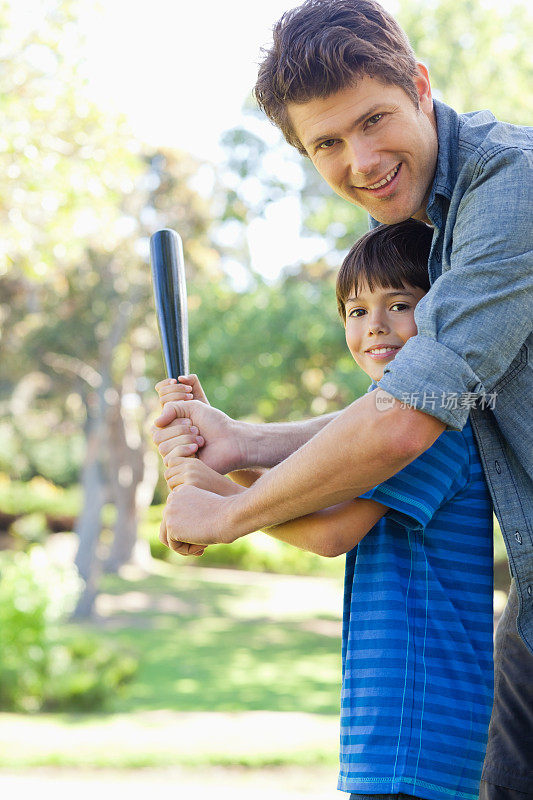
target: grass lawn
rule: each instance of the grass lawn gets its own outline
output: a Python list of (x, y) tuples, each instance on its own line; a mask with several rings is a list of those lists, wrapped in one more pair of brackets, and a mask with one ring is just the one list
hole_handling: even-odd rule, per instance
[[(337, 714), (339, 701), (341, 585), (336, 582), (310, 578), (276, 578), (259, 574), (169, 565), (159, 569), (163, 574), (146, 576), (130, 581), (112, 576), (105, 578), (99, 610), (105, 614), (98, 628), (100, 635), (120, 643), (140, 657), (140, 670), (124, 696), (115, 698), (111, 710), (118, 712), (169, 709), (179, 711), (229, 711), (262, 710)], [(320, 597), (311, 600), (314, 591), (328, 595), (332, 613), (325, 613)], [(310, 601), (303, 608), (301, 600), (293, 609), (299, 592), (304, 592)]]
[[(239, 764), (254, 766), (293, 764), (335, 764), (337, 759), (340, 680), (340, 620), (343, 587), (338, 579), (284, 576), (187, 566), (175, 560), (173, 564), (154, 563), (155, 574), (130, 574), (126, 577), (106, 576), (98, 603), (98, 620), (80, 627), (133, 652), (139, 659), (139, 672), (121, 694), (114, 697), (102, 715), (41, 714), (37, 715), (0, 714), (0, 766), (72, 765), (131, 767), (176, 764)], [(66, 626), (65, 635), (81, 626)]]

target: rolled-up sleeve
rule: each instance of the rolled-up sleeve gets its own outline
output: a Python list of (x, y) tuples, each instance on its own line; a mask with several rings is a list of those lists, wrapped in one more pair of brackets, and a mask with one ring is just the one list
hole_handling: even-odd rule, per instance
[[(449, 398), (489, 394), (506, 371), (531, 331), (533, 318), (532, 207), (532, 153), (508, 147), (487, 155), (472, 168), (472, 175), (462, 177), (469, 188), (457, 197), (452, 196), (445, 235), (443, 260), (445, 270), (418, 305), (415, 314), (419, 335), (410, 339), (386, 370), (379, 386), (397, 398), (438, 418), (450, 428), (460, 430), (464, 426), (470, 410), (468, 404), (452, 403)], [(454, 219), (453, 232), (449, 228)]]

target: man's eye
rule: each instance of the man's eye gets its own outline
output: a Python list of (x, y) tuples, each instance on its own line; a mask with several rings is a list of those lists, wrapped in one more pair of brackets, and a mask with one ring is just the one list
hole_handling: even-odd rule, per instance
[(329, 139), (322, 142), (318, 145), (318, 149), (328, 149), (332, 147), (336, 142), (336, 140), (334, 139)]
[(374, 115), (367, 120), (367, 125), (371, 126), (376, 124), (383, 118), (383, 114), (379, 113)]

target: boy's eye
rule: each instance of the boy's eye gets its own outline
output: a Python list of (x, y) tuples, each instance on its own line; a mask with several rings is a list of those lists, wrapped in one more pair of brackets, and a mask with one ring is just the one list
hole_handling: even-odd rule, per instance
[(395, 303), (395, 304), (391, 306), (391, 310), (395, 310), (400, 311), (406, 310), (410, 308), (409, 304), (405, 303)]
[(355, 308), (349, 311), (348, 316), (351, 317), (358, 317), (362, 316), (365, 312), (365, 310), (360, 308)]

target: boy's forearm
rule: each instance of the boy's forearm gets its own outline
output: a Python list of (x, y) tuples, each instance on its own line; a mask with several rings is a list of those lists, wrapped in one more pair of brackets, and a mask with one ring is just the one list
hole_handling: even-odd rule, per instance
[(264, 473), (266, 470), (260, 468), (255, 469), (243, 469), (232, 471), (226, 476), (231, 479), (236, 484), (242, 487), (248, 488), (254, 484)]
[(270, 468), (285, 460), (326, 426), (330, 422), (337, 417), (340, 412), (334, 413), (296, 422), (278, 423), (234, 423), (237, 429), (237, 436), (242, 436), (246, 444), (244, 448), (247, 454), (245, 467), (261, 467)]
[(359, 543), (386, 511), (386, 507), (371, 500), (357, 499), (345, 502), (281, 524), (269, 527), (264, 532), (273, 537), (300, 549), (325, 557), (336, 557), (346, 553)]

